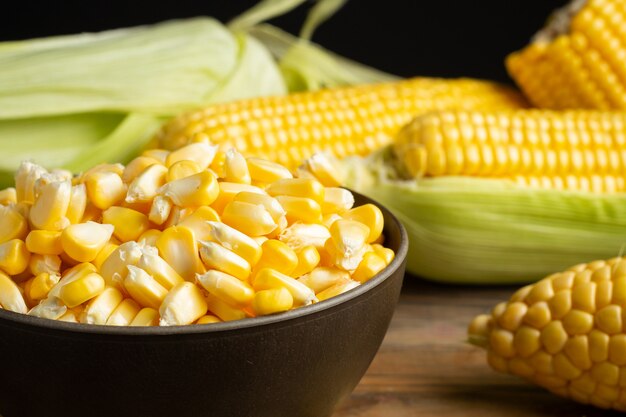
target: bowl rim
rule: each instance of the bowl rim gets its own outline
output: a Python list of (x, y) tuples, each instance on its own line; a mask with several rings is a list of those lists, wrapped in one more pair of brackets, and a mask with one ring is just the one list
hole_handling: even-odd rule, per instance
[(350, 189), (356, 198), (362, 200), (362, 205), (370, 203), (375, 205), (382, 211), (385, 218), (390, 219), (399, 232), (399, 246), (391, 263), (376, 275), (364, 283), (348, 291), (323, 301), (277, 314), (216, 323), (166, 326), (113, 326), (76, 323), (47, 319), (6, 310), (0, 308), (0, 325), (7, 321), (33, 329), (37, 328), (82, 334), (93, 334), (134, 337), (143, 336), (154, 336), (207, 334), (261, 327), (272, 324), (286, 322), (317, 313), (345, 303), (366, 293), (380, 285), (400, 269), (408, 253), (408, 236), (405, 227), (391, 211), (376, 201)]

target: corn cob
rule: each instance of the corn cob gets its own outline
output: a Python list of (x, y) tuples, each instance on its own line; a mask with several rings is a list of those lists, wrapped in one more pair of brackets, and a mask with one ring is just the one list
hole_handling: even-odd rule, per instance
[[(319, 301), (316, 295), (317, 288), (324, 298), (344, 292), (370, 279), (393, 260), (393, 251), (374, 245), (382, 239), (383, 218), (379, 209), (371, 204), (353, 208), (354, 198), (349, 191), (323, 185), (311, 171), (301, 170), (304, 177), (294, 178), (291, 172), (279, 164), (254, 158), (247, 159), (233, 149), (223, 152), (205, 143), (192, 143), (175, 151), (149, 150), (125, 167), (118, 164), (100, 165), (74, 178), (59, 174), (52, 174), (32, 164), (25, 164), (17, 173), (17, 185), (0, 209), (0, 258), (0, 308), (45, 318), (100, 325), (166, 326), (216, 322), (277, 313)], [(317, 276), (320, 269), (345, 273), (344, 285), (324, 294), (325, 286), (310, 287), (308, 275)], [(312, 165), (325, 182), (332, 176), (319, 162)], [(333, 224), (323, 225), (322, 206), (325, 214), (338, 216)], [(313, 208), (306, 215), (299, 213), (300, 207)], [(332, 258), (324, 249), (327, 243), (333, 250)]]
[(429, 176), (457, 175), (511, 179), (521, 185), (541, 188), (578, 190), (600, 192), (622, 192), (626, 190), (626, 114), (586, 110), (561, 112), (538, 110), (518, 110), (513, 112), (449, 111), (434, 112), (417, 117), (400, 131), (393, 145), (394, 153), (403, 175), (411, 178)]
[(624, 56), (626, 49), (626, 8), (622, 1), (610, 0), (576, 0), (561, 10), (557, 11), (546, 27), (535, 36), (530, 45), (518, 52), (511, 54), (506, 60), (506, 65), (510, 74), (533, 104), (539, 107), (557, 109), (587, 108), (594, 109), (626, 109), (626, 63)]
[(414, 116), (426, 111), (446, 108), (483, 109), (518, 108), (525, 104), (520, 95), (510, 88), (489, 82), (468, 79), (448, 80), (423, 78), (413, 79), (391, 83), (325, 90), (281, 96), (256, 98), (212, 106), (205, 109), (182, 115), (166, 125), (159, 136), (160, 145), (171, 150), (189, 143), (206, 142), (219, 144), (224, 148), (235, 147), (246, 156), (259, 156), (294, 169), (305, 159), (320, 151), (326, 151), (338, 157), (350, 155), (366, 155), (388, 143), (399, 128)]
[(557, 394), (587, 404), (592, 404), (598, 407), (626, 411), (626, 334), (623, 321), (624, 307), (626, 300), (626, 258), (614, 258), (574, 266), (560, 273), (553, 274), (532, 285), (521, 288), (508, 301), (496, 305), (490, 315), (478, 315), (469, 326), (469, 341), (486, 349), (488, 362), (495, 370), (520, 376)]

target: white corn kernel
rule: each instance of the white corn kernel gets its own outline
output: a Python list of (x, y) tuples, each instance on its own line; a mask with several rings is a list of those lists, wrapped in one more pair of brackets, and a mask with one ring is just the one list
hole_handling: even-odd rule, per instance
[(207, 303), (199, 287), (190, 282), (185, 282), (176, 286), (168, 293), (159, 309), (161, 318), (159, 324), (161, 326), (183, 325), (190, 324), (207, 313)]

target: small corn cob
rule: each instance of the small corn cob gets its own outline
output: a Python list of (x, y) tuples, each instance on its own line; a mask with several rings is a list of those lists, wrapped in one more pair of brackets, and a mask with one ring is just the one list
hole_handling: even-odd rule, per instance
[(486, 349), (488, 362), (495, 370), (520, 376), (557, 394), (587, 404), (592, 404), (598, 407), (626, 411), (626, 391), (624, 367), (626, 363), (626, 333), (624, 325), (624, 307), (626, 303), (626, 258), (614, 258), (574, 266), (560, 273), (556, 273), (517, 291), (510, 299), (495, 306), (490, 315), (478, 315), (469, 326), (469, 341)]
[(566, 189), (601, 192), (622, 192), (626, 190), (626, 114), (586, 110), (561, 112), (538, 110), (519, 110), (510, 112), (456, 111), (433, 112), (416, 118), (400, 131), (392, 147), (403, 175), (411, 178), (427, 176), (458, 175), (510, 179), (522, 185), (543, 188)]
[[(216, 105), (178, 117), (168, 124), (159, 135), (161, 146), (172, 150), (189, 143), (202, 142), (218, 144), (224, 149), (234, 147), (247, 156), (257, 156), (280, 163), (293, 170), (306, 158), (311, 157), (314, 153), (326, 151), (338, 157), (350, 155), (366, 155), (388, 143), (399, 128), (417, 114), (432, 110), (450, 108), (473, 109), (491, 109), (520, 108), (526, 104), (518, 93), (507, 87), (489, 82), (469, 79), (448, 80), (424, 78), (415, 78), (399, 82), (325, 90), (281, 96), (257, 98)], [(253, 173), (259, 173), (258, 168), (253, 164)]]
[(626, 49), (626, 8), (622, 1), (608, 0), (575, 0), (563, 9), (557, 11), (546, 27), (534, 37), (531, 44), (520, 51), (512, 54), (506, 60), (508, 71), (532, 103), (538, 107), (558, 109), (586, 108), (593, 109), (626, 109), (626, 63), (624, 56)]
[[(277, 313), (318, 301), (315, 290), (324, 291), (323, 299), (345, 292), (372, 278), (394, 258), (369, 243), (380, 241), (382, 234), (382, 214), (376, 206), (368, 205), (353, 208), (354, 198), (348, 190), (324, 186), (315, 175), (327, 183), (331, 177), (330, 166), (319, 159), (300, 171), (303, 177), (296, 177), (284, 166), (257, 158), (247, 159), (235, 150), (221, 151), (204, 143), (192, 143), (173, 152), (149, 150), (125, 166), (117, 164), (100, 165), (72, 179), (63, 172), (49, 173), (42, 168), (26, 162), (18, 172), (16, 189), (7, 192), (6, 204), (0, 206), (0, 308), (44, 318), (99, 325), (139, 326), (204, 324)], [(330, 292), (315, 272), (324, 259), (331, 260), (333, 271), (342, 271), (343, 280), (337, 281)], [(324, 224), (322, 213), (338, 217)], [(326, 244), (333, 249), (332, 258), (325, 250)], [(308, 274), (312, 279), (299, 281), (300, 277)]]

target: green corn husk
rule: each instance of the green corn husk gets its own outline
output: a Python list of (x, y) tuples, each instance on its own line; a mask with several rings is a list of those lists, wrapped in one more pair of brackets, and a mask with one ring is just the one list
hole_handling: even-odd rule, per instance
[[(263, 95), (285, 94), (288, 90), (286, 79), (306, 80), (297, 84), (298, 89), (314, 89), (319, 87), (388, 80), (390, 76), (351, 62), (349, 73), (343, 68), (347, 61), (310, 43), (308, 39), (315, 28), (343, 4), (344, 0), (319, 0), (311, 10), (303, 29), (306, 39), (288, 35), (267, 25), (257, 26), (262, 21), (286, 12), (302, 4), (306, 0), (263, 0), (227, 26), (212, 18), (202, 17), (110, 31), (0, 43), (0, 187), (11, 185), (14, 172), (23, 160), (31, 160), (48, 168), (65, 168), (78, 172), (100, 162), (126, 162), (148, 144), (163, 122), (181, 112), (215, 103)], [(293, 49), (300, 59), (293, 63)], [(279, 60), (287, 62), (283, 69)]]
[(466, 177), (441, 177), (407, 181), (391, 179), (385, 164), (377, 154), (365, 161), (354, 158), (343, 161), (346, 186), (366, 195), (386, 206), (402, 221), (408, 232), (410, 245), (407, 260), (407, 270), (419, 276), (440, 282), (471, 284), (515, 284), (531, 282), (576, 264), (621, 255), (626, 247), (626, 194), (602, 195), (582, 192), (527, 189), (507, 180)]

